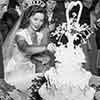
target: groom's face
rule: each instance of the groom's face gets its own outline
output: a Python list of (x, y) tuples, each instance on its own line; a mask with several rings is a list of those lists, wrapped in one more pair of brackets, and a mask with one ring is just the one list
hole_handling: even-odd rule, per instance
[(69, 4), (71, 1), (72, 0), (65, 0), (64, 3), (65, 8), (67, 9)]
[(92, 6), (93, 0), (83, 0), (84, 3), (87, 8), (90, 8)]
[(56, 5), (56, 1), (54, 0), (48, 0), (47, 3), (47, 9), (54, 11), (53, 10), (55, 9)]

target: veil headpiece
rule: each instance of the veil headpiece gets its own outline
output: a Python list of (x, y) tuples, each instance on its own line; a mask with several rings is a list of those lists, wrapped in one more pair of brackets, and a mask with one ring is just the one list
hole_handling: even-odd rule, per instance
[(24, 10), (25, 9), (33, 5), (44, 7), (45, 7), (46, 4), (45, 3), (43, 0), (25, 0), (22, 2), (22, 6)]

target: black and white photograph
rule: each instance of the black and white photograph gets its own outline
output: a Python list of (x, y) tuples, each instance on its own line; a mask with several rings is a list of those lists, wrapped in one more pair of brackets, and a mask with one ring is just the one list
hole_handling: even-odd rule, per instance
[(0, 100), (100, 100), (100, 0), (0, 0)]

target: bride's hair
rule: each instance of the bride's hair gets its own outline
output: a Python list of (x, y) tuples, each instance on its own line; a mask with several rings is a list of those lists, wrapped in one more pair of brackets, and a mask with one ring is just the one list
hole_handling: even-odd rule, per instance
[(46, 12), (46, 8), (40, 6), (34, 5), (32, 6), (31, 6), (24, 11), (24, 14), (19, 28), (23, 28), (23, 29), (28, 27), (30, 23), (30, 18), (31, 16), (36, 14), (37, 13), (43, 13), (45, 17), (44, 18), (44, 23), (42, 27), (46, 24), (48, 23)]

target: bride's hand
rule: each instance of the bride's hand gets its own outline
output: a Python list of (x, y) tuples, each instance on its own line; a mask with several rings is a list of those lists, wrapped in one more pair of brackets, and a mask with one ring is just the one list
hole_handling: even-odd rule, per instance
[(55, 53), (56, 49), (56, 45), (53, 43), (49, 43), (47, 47), (47, 48), (50, 52)]

